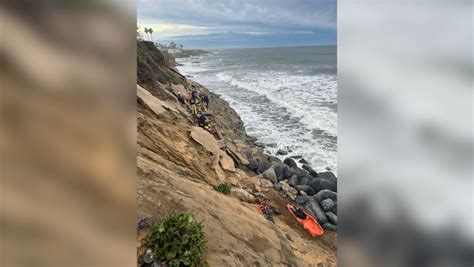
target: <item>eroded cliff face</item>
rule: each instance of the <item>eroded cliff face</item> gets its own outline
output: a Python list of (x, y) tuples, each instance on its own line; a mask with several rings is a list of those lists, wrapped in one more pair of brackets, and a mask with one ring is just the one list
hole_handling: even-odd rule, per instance
[[(230, 150), (244, 158), (250, 154), (262, 156), (262, 151), (250, 145), (251, 138), (247, 136), (240, 119), (227, 103), (201, 86), (188, 80), (160, 61), (151, 71), (166, 72), (151, 75), (162, 79), (142, 80), (137, 87), (137, 184), (138, 218), (148, 217), (153, 222), (159, 221), (172, 211), (192, 213), (204, 226), (207, 248), (204, 258), (211, 266), (307, 266), (321, 264), (336, 265), (335, 233), (329, 232), (318, 238), (311, 238), (286, 210), (284, 205), (289, 202), (270, 188), (261, 190), (283, 214), (275, 217), (275, 224), (264, 218), (254, 203), (251, 195), (241, 195), (261, 186), (263, 180), (245, 166), (245, 162), (229, 156)], [(210, 111), (219, 130), (220, 138), (204, 134), (195, 125), (189, 111), (178, 102), (174, 94), (178, 91), (189, 92), (191, 89), (210, 94)], [(213, 189), (223, 181), (234, 185), (234, 193), (228, 196)], [(138, 256), (140, 261), (145, 249), (143, 239), (147, 233), (147, 228), (138, 232)], [(160, 53), (155, 49), (149, 47), (150, 53)]]

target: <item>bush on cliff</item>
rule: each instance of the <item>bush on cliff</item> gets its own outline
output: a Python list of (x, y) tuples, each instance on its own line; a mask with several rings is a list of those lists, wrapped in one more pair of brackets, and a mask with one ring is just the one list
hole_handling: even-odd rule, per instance
[(222, 183), (217, 187), (217, 191), (218, 191), (226, 195), (229, 195), (231, 191), (231, 185), (227, 183)]
[(201, 258), (206, 246), (206, 242), (204, 238), (203, 225), (194, 219), (192, 215), (188, 213), (178, 213), (172, 212), (162, 221), (153, 226), (151, 235), (147, 240), (148, 245), (154, 248), (154, 252), (155, 258), (159, 261), (168, 263), (171, 266), (198, 266), (201, 262)]
[(174, 84), (180, 84), (186, 87), (188, 87), (183, 77), (171, 68), (163, 53), (151, 42), (145, 41), (137, 41), (137, 83), (143, 86), (157, 87), (159, 85), (155, 82), (158, 81), (163, 84), (166, 84), (170, 82)]

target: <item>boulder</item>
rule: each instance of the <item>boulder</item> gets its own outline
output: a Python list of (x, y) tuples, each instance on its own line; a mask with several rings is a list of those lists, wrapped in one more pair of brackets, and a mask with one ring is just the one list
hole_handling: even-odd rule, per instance
[(272, 183), (276, 183), (278, 182), (277, 177), (273, 168), (269, 168), (269, 169), (262, 173), (262, 176), (267, 179), (271, 181)]
[(295, 170), (296, 173), (299, 178), (302, 177), (309, 176), (309, 173), (305, 170), (302, 169), (298, 167), (296, 167)]
[(308, 201), (311, 197), (312, 196), (298, 196), (295, 198), (295, 202), (298, 204), (301, 204), (302, 205)]
[(276, 154), (279, 155), (286, 155), (289, 153), (287, 151), (280, 149), (279, 149)]
[(337, 215), (332, 212), (326, 212), (326, 216), (328, 217), (329, 221), (333, 223), (335, 225), (337, 225)]
[(308, 195), (312, 196), (316, 194), (316, 192), (310, 185), (310, 188), (306, 191), (307, 195)]
[(241, 188), (232, 188), (230, 194), (231, 195), (236, 197), (242, 201), (250, 203), (256, 203), (256, 199), (255, 196), (245, 190)]
[(300, 195), (307, 196), (307, 193), (305, 191), (301, 191), (300, 189), (299, 193)]
[(329, 199), (325, 199), (320, 202), (320, 203), (322, 207), (325, 212), (332, 211), (335, 205), (334, 201), (332, 199), (328, 198)]
[(308, 164), (308, 162), (303, 158), (302, 158), (298, 161), (303, 164)]
[(255, 171), (257, 170), (259, 166), (259, 162), (257, 160), (253, 159), (252, 159), (250, 160), (249, 161), (248, 168)]
[(337, 193), (333, 192), (334, 191), (326, 190), (327, 189), (319, 191), (317, 194), (316, 194), (313, 196), (316, 201), (320, 203), (324, 200), (329, 198), (330, 199), (334, 201), (337, 201)]
[(296, 171), (292, 168), (291, 168), (286, 165), (284, 165), (283, 169), (283, 173), (284, 179), (287, 179), (296, 174)]
[(283, 192), (291, 199), (294, 200), (298, 194), (298, 191), (285, 182), (281, 181), (283, 182), (279, 182), (282, 184), (282, 188)]
[(294, 155), (289, 157), (292, 157), (290, 158), (296, 159), (300, 159), (303, 157), (300, 155)]
[(305, 208), (307, 212), (311, 215), (322, 225), (328, 222), (328, 219), (324, 212), (320, 206), (318, 202), (315, 201), (314, 198), (309, 198), (307, 202), (304, 205)]
[(337, 213), (337, 201), (334, 201), (334, 206), (332, 210), (336, 215)]
[(268, 161), (272, 164), (280, 164), (282, 163), (281, 159), (277, 158), (279, 157), (272, 156), (268, 156), (267, 161)]
[(304, 191), (306, 195), (306, 191), (311, 187), (307, 185), (297, 185), (293, 187), (299, 191)]
[(309, 187), (309, 183), (312, 181), (312, 177), (304, 176), (300, 177), (299, 177), (298, 181), (298, 185), (308, 185)]
[(258, 174), (263, 173), (268, 170), (271, 166), (271, 163), (269, 161), (261, 160), (263, 161), (259, 161), (259, 167), (256, 172)]
[(298, 177), (296, 174), (292, 176), (288, 179), (288, 184), (293, 187), (296, 187), (294, 186), (298, 185)]
[(328, 190), (336, 192), (337, 190), (337, 181), (327, 179), (319, 177), (314, 179), (313, 179), (310, 184), (311, 187), (317, 192), (321, 191), (322, 190)]
[(316, 177), (318, 176), (318, 173), (312, 168), (307, 164), (303, 164), (302, 167), (304, 170), (308, 171), (308, 172), (311, 176)]
[(332, 231), (337, 232), (337, 226), (330, 223), (325, 223), (327, 224), (323, 224), (322, 226), (324, 229)]
[(334, 174), (333, 172), (322, 172), (318, 174), (318, 177), (324, 179), (328, 179), (326, 180), (334, 181), (337, 185), (337, 178)]
[(289, 166), (289, 167), (296, 168), (297, 166), (296, 162), (292, 159), (293, 158), (288, 157), (282, 162), (285, 164)]
[(327, 182), (324, 182), (324, 187), (327, 187), (322, 189), (329, 189), (332, 191), (337, 192), (337, 177), (331, 172), (322, 172), (318, 174), (318, 178), (324, 179)]
[(276, 175), (278, 181), (280, 181), (286, 178), (284, 178), (283, 166), (285, 165), (279, 164), (275, 165), (274, 164), (273, 168)]

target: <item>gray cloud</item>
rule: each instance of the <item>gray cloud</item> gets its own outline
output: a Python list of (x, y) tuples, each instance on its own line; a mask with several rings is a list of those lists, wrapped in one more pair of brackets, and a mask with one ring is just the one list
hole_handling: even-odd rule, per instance
[(308, 31), (316, 29), (335, 30), (336, 26), (336, 0), (312, 0), (314, 1), (302, 0), (291, 1), (285, 0), (275, 0), (271, 1), (267, 0), (260, 1), (244, 0), (223, 0), (219, 1), (203, 0), (184, 0), (180, 1), (164, 0), (139, 0), (137, 5), (139, 21), (145, 23), (173, 22), (212, 27), (231, 30), (237, 27), (241, 31), (245, 31), (245, 26), (250, 27), (252, 32), (266, 31), (270, 30), (275, 31), (279, 29), (284, 30), (304, 30)]

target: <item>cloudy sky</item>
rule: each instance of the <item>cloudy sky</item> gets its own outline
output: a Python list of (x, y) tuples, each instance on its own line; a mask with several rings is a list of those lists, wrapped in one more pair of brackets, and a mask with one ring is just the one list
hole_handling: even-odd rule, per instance
[(153, 37), (156, 42), (167, 43), (173, 41), (183, 45), (188, 48), (221, 48), (254, 47), (290, 46), (336, 44), (336, 0), (183, 0), (137, 0), (137, 19), (141, 32), (146, 27), (152, 27), (154, 31)]

